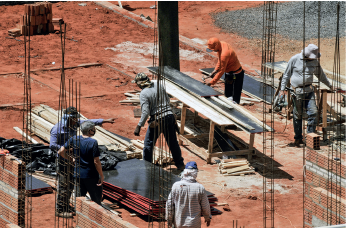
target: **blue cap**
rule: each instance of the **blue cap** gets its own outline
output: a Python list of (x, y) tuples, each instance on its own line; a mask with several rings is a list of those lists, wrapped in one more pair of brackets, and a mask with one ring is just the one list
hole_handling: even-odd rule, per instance
[(185, 169), (198, 169), (197, 166), (196, 162), (195, 161), (191, 161), (187, 163), (185, 167)]

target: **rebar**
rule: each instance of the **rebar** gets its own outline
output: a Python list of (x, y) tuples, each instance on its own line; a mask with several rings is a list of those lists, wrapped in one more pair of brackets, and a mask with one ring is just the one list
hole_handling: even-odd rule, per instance
[[(272, 131), (268, 132), (265, 125), (267, 125), (274, 129), (274, 111), (273, 103), (271, 104), (263, 103), (263, 150), (264, 158), (263, 181), (263, 227), (274, 227), (274, 132)], [(276, 31), (277, 9), (277, 3), (269, 1), (270, 2), (264, 2), (263, 15), (263, 26), (262, 49), (262, 56), (261, 75), (263, 79), (263, 100), (266, 100), (267, 96), (274, 98), (273, 90), (268, 90), (266, 85), (270, 85), (274, 89), (274, 73), (275, 51)], [(265, 63), (271, 63), (271, 68), (265, 67)], [(269, 145), (267, 142), (267, 135), (269, 135)], [(268, 201), (270, 206), (268, 210), (268, 202)], [(267, 78), (270, 81), (267, 83)]]
[[(59, 156), (57, 158), (56, 169), (57, 167), (57, 181), (58, 185), (57, 192), (55, 192), (55, 227), (63, 227), (68, 228), (75, 227), (76, 221), (72, 218), (60, 217), (59, 213), (63, 212), (71, 214), (76, 211), (76, 197), (80, 196), (79, 182), (80, 162), (80, 145), (68, 144), (66, 148), (66, 152), (67, 158), (71, 158), (71, 160), (66, 160)], [(81, 83), (79, 85), (70, 78), (67, 86), (66, 84), (64, 64), (66, 33), (66, 24), (60, 24), (60, 33), (62, 56), (61, 74), (59, 98), (58, 124), (58, 142), (65, 144), (70, 141), (68, 140), (81, 134), (79, 128), (80, 120), (79, 116), (75, 117), (70, 117), (64, 116), (65, 110), (69, 107), (74, 107), (79, 115), (80, 113)]]
[[(26, 13), (24, 20), (26, 21), (26, 26), (24, 34), (24, 68), (24, 91), (23, 114), (23, 133), (26, 133), (22, 138), (22, 162), (25, 166), (30, 165), (29, 167), (26, 167), (25, 171), (19, 172), (22, 176), (20, 179), (21, 181), (18, 188), (18, 225), (22, 227), (32, 228), (32, 199), (31, 195), (32, 185), (32, 175), (27, 171), (31, 171), (32, 154), (31, 143), (29, 139), (31, 132), (31, 89), (30, 66), (30, 30), (29, 32), (30, 25), (30, 21)], [(27, 34), (28, 36), (28, 42), (27, 40)], [(28, 43), (28, 47), (26, 44)]]

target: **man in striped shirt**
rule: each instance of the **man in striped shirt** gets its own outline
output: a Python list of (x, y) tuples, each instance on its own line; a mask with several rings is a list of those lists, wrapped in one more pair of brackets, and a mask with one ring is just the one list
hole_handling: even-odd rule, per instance
[(168, 223), (168, 227), (172, 227), (172, 224), (176, 228), (186, 227), (191, 228), (201, 228), (201, 213), (205, 219), (206, 225), (209, 226), (212, 218), (208, 198), (204, 187), (196, 181), (198, 170), (196, 162), (192, 161), (187, 163), (183, 172), (183, 177), (181, 181), (175, 182), (169, 195), (168, 199), (166, 203), (166, 219)]

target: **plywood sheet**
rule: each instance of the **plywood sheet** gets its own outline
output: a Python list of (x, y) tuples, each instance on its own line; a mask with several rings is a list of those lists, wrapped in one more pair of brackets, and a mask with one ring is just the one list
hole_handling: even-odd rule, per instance
[[(153, 201), (160, 201), (158, 188), (154, 189), (153, 196), (152, 196), (152, 191), (153, 185), (151, 184), (153, 165), (145, 160), (131, 159), (132, 160), (123, 161), (118, 163), (115, 170), (108, 171), (104, 171), (105, 182), (112, 184), (121, 188), (139, 195)], [(177, 181), (181, 180), (177, 175), (171, 174), (159, 167), (154, 165), (154, 172), (155, 174), (154, 179), (154, 183), (157, 184), (159, 183), (158, 177), (160, 176), (171, 177), (172, 184)], [(207, 195), (213, 195), (212, 193), (208, 192)]]
[[(242, 126), (247, 132), (252, 133), (259, 133), (263, 132), (263, 128), (262, 126), (258, 124), (250, 118), (239, 111), (235, 109), (229, 109), (226, 107), (218, 103), (210, 98), (206, 98), (208, 101), (219, 107), (226, 112), (235, 118), (248, 125), (254, 128), (253, 130), (249, 130), (248, 128)], [(238, 123), (236, 124), (241, 126), (241, 125), (242, 124)]]
[[(263, 83), (254, 79), (248, 75), (244, 73), (243, 90), (256, 96), (259, 98), (264, 100), (264, 91), (266, 94), (266, 99), (265, 99), (268, 103), (272, 103), (272, 99), (275, 93), (275, 89), (270, 86)], [(207, 68), (203, 69), (200, 69), (200, 71), (208, 75), (210, 75), (214, 68)], [(224, 80), (225, 74), (224, 74), (221, 79)]]
[(234, 125), (234, 122), (230, 120), (230, 119), (216, 111), (212, 108), (182, 89), (178, 86), (172, 83), (167, 81), (166, 84), (166, 92), (179, 100), (188, 106), (194, 109), (194, 110), (208, 118), (210, 120), (221, 126), (226, 125)]
[[(174, 83), (202, 97), (210, 96), (214, 96), (221, 95), (221, 93), (216, 91), (212, 88), (195, 79), (194, 79), (187, 75), (173, 68), (168, 66), (164, 66), (164, 77)], [(157, 73), (158, 69), (158, 67), (148, 67), (149, 70), (155, 73)]]

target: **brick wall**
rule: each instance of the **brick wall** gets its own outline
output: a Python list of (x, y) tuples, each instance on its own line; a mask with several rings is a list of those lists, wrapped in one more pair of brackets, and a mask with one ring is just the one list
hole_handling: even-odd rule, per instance
[[(345, 216), (346, 214), (345, 208), (346, 204), (345, 195), (346, 190), (345, 165), (342, 164), (334, 160), (328, 159), (325, 152), (321, 150), (314, 150), (307, 148), (306, 159), (305, 188), (304, 222), (305, 227), (317, 227), (340, 224), (345, 224), (346, 220)], [(330, 167), (328, 172), (328, 161)]]
[(88, 200), (84, 197), (77, 197), (76, 200), (76, 208), (77, 220), (76, 227), (85, 228), (135, 228), (137, 227), (125, 221), (118, 216), (92, 201)]
[(10, 155), (8, 156), (0, 156), (0, 228), (5, 228), (7, 224), (12, 224), (19, 225), (24, 228), (25, 224), (25, 202), (24, 198), (25, 186), (25, 166), (17, 161), (10, 158), (14, 159), (16, 158)]

